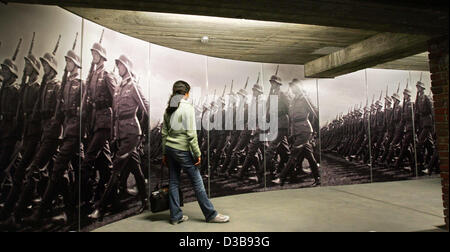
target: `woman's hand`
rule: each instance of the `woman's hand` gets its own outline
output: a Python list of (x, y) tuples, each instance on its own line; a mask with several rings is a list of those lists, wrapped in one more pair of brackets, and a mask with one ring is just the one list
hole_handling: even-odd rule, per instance
[(196, 163), (193, 165), (197, 166), (201, 164), (201, 157), (198, 157), (198, 159)]
[(165, 154), (162, 158), (162, 162), (164, 166), (167, 166), (167, 158)]

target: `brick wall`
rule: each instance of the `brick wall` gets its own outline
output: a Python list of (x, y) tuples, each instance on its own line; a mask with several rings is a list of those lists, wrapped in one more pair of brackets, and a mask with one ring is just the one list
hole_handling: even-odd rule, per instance
[(434, 102), (435, 118), (435, 124), (437, 136), (440, 163), (442, 191), (445, 221), (447, 229), (449, 229), (449, 172), (449, 130), (448, 124), (449, 106), (449, 96), (448, 92), (449, 88), (449, 40), (448, 36), (441, 37), (428, 41), (429, 57), (429, 63), (431, 75), (431, 82)]

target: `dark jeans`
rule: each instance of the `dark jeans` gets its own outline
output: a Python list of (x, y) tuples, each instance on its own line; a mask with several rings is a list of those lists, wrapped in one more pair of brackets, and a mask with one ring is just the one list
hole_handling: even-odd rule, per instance
[(171, 221), (177, 221), (181, 219), (183, 215), (180, 206), (179, 188), (180, 180), (180, 174), (182, 168), (188, 175), (194, 188), (197, 200), (207, 222), (213, 219), (217, 216), (217, 212), (207, 196), (199, 170), (194, 164), (194, 159), (189, 151), (182, 151), (166, 146), (165, 149), (169, 170), (169, 199), (170, 217)]

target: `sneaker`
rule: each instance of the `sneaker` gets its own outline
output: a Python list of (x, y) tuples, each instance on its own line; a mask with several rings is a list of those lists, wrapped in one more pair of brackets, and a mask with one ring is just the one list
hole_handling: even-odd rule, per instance
[(213, 219), (208, 222), (211, 223), (224, 223), (229, 222), (230, 218), (231, 217), (224, 215), (220, 214), (216, 214), (218, 215)]
[(181, 219), (177, 221), (171, 221), (171, 224), (174, 225), (179, 224), (188, 220), (189, 218), (188, 216), (184, 215), (183, 215)]

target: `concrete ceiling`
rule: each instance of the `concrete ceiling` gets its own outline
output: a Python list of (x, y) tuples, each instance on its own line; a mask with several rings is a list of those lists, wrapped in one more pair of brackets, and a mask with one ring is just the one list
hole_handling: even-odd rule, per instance
[[(70, 7), (66, 9), (80, 16), (113, 30), (156, 44), (184, 51), (211, 56), (239, 60), (294, 64), (302, 64), (345, 47), (356, 42), (372, 36), (377, 32), (361, 30), (310, 25), (236, 19), (174, 14), (170, 14), (116, 10), (81, 8)], [(209, 36), (209, 41), (206, 45), (200, 41), (202, 36)]]
[[(256, 2), (249, 0), (195, 0), (191, 1), (173, 0), (94, 0), (90, 1), (78, 0), (57, 1), (49, 0), (19, 0), (11, 2), (58, 5), (80, 16), (106, 27), (143, 40), (160, 45), (189, 52), (217, 57), (239, 60), (262, 62), (294, 64), (305, 64), (305, 68), (311, 77), (331, 77), (368, 67), (428, 71), (428, 62), (426, 41), (431, 38), (444, 35), (448, 36), (448, 3), (431, 3), (425, 0), (406, 1), (368, 0), (294, 0), (261, 0)], [(209, 43), (204, 44), (199, 41), (202, 36), (209, 36)]]
[[(339, 50), (357, 42), (369, 38), (379, 32), (365, 30), (311, 25), (249, 20), (188, 15), (103, 9), (99, 9), (72, 7), (65, 7), (71, 12), (108, 28), (139, 39), (163, 46), (189, 52), (216, 57), (238, 60), (261, 62), (291, 64), (304, 64), (310, 61)], [(428, 71), (428, 57), (423, 53), (414, 56), (375, 66), (377, 68)], [(202, 36), (209, 36), (208, 44), (201, 43)]]

